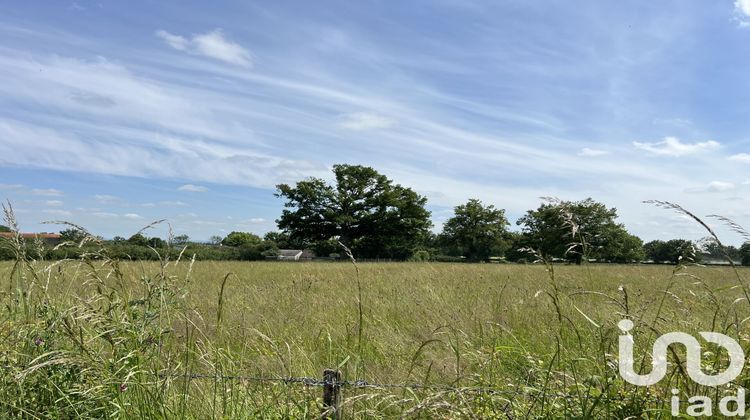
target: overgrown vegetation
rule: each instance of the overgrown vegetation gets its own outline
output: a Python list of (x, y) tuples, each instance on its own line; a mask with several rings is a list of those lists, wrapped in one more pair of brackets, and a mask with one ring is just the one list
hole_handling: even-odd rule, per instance
[[(670, 331), (720, 331), (737, 339), (747, 349), (750, 342), (743, 332), (750, 310), (746, 270), (700, 267), (683, 258), (677, 266), (574, 265), (558, 266), (535, 250), (541, 265), (488, 265), (412, 263), (351, 265), (327, 263), (284, 264), (193, 261), (187, 250), (171, 249), (154, 262), (125, 262), (110, 255), (103, 242), (85, 233), (81, 241), (57, 248), (88, 249), (75, 259), (48, 262), (34, 257), (18, 237), (0, 242), (16, 259), (0, 266), (3, 299), (0, 350), (0, 404), (9, 416), (36, 418), (166, 417), (195, 418), (310, 418), (320, 415), (320, 389), (299, 383), (257, 382), (250, 378), (319, 377), (324, 368), (340, 368), (346, 380), (382, 384), (422, 384), (436, 388), (344, 387), (344, 412), (349, 417), (489, 418), (493, 417), (582, 418), (669, 417), (670, 389), (678, 389), (682, 397), (698, 394), (719, 395), (727, 390), (697, 388), (681, 368), (684, 355), (679, 347), (670, 354), (670, 374), (656, 386), (641, 389), (623, 382), (617, 372), (617, 322), (625, 317), (635, 323), (636, 348), (644, 371), (650, 370), (649, 351), (656, 335)], [(722, 352), (704, 352), (704, 369), (720, 369), (726, 361)], [(747, 370), (738, 378), (737, 385), (748, 385)], [(588, 243), (579, 243), (580, 252), (588, 254)], [(8, 211), (9, 226), (14, 227), (13, 215)]]

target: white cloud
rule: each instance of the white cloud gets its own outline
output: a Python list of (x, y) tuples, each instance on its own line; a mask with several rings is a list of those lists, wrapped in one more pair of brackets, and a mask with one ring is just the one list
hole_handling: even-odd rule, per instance
[(23, 188), (23, 185), (21, 184), (0, 184), (0, 190), (17, 189)]
[(186, 184), (179, 187), (177, 191), (196, 192), (205, 192), (209, 190), (207, 187), (203, 186), (196, 185), (190, 184)]
[(162, 201), (158, 203), (163, 206), (187, 206), (188, 204), (184, 202), (180, 201)]
[(750, 164), (750, 154), (746, 153), (739, 153), (728, 157), (728, 160), (735, 161), (737, 162)]
[(32, 195), (47, 196), (62, 196), (65, 194), (61, 191), (56, 189), (51, 188), (47, 189), (38, 189), (36, 188), (31, 190)]
[(342, 128), (359, 131), (377, 129), (382, 129), (391, 127), (397, 123), (393, 119), (377, 114), (366, 112), (357, 112), (343, 115), (337, 125)]
[(157, 36), (161, 38), (170, 46), (175, 49), (183, 51), (187, 50), (190, 43), (190, 41), (185, 38), (181, 36), (172, 34), (164, 30), (158, 30), (156, 33)]
[(717, 181), (713, 181), (702, 187), (698, 187), (690, 188), (686, 189), (686, 192), (722, 192), (729, 191), (735, 189), (735, 184), (729, 182)]
[(741, 27), (746, 27), (750, 26), (750, 0), (736, 0), (734, 4), (735, 9), (735, 13)]
[(251, 218), (249, 221), (252, 223), (261, 223), (265, 222), (265, 219), (263, 218)]
[(114, 213), (104, 212), (95, 212), (91, 214), (95, 215), (94, 216), (102, 218), (114, 218), (118, 217), (118, 215)]
[(46, 210), (42, 210), (42, 212), (48, 214), (58, 216), (63, 216), (68, 217), (66, 216), (71, 216), (72, 214), (70, 211), (57, 209), (44, 209)]
[(123, 215), (123, 217), (127, 219), (136, 220), (142, 219), (143, 217), (137, 214), (133, 213), (128, 213)]
[(582, 149), (578, 152), (578, 156), (587, 157), (595, 157), (605, 155), (609, 153), (609, 152), (601, 150), (594, 149), (588, 148), (587, 147)]
[(718, 142), (711, 140), (703, 142), (693, 143), (683, 143), (679, 138), (673, 137), (665, 137), (663, 141), (651, 143), (633, 142), (633, 145), (638, 149), (647, 151), (654, 154), (659, 155), (678, 157), (716, 149), (722, 146)]
[(59, 200), (48, 200), (44, 203), (48, 206), (62, 206), (63, 204), (63, 202)]
[(221, 29), (216, 29), (212, 31), (202, 34), (194, 34), (190, 40), (180, 35), (172, 34), (164, 30), (157, 30), (156, 35), (167, 43), (171, 47), (178, 50), (208, 57), (244, 67), (252, 67), (252, 56), (250, 52), (238, 44), (226, 39)]

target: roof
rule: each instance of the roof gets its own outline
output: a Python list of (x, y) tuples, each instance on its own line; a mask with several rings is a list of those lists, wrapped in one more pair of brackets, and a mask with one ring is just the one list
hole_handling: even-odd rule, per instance
[[(43, 232), (44, 233), (21, 233), (20, 236), (25, 239), (37, 239), (35, 238), (44, 239), (60, 239), (61, 235), (59, 234)], [(16, 232), (0, 232), (0, 237), (11, 238), (16, 236)]]
[(294, 257), (302, 253), (304, 251), (300, 250), (281, 249), (278, 251), (278, 255), (282, 257)]

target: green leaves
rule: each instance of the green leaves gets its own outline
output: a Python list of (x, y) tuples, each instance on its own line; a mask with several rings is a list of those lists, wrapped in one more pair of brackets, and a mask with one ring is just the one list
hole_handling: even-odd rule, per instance
[(351, 248), (358, 257), (406, 258), (431, 226), (430, 212), (425, 209), (426, 199), (410, 189), (396, 184), (372, 168), (356, 165), (334, 165), (335, 185), (329, 185), (321, 179), (312, 178), (298, 182), (295, 186), (284, 184), (278, 185), (276, 196), (286, 199), (285, 207), (277, 225), (293, 239), (302, 242), (310, 248), (336, 237)]

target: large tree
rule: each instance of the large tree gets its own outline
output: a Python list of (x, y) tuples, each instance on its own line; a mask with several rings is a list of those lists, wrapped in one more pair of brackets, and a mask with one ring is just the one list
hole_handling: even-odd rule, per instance
[(394, 183), (372, 168), (355, 165), (334, 165), (335, 184), (330, 185), (321, 179), (312, 178), (298, 182), (295, 186), (278, 184), (276, 196), (286, 199), (285, 208), (277, 222), (280, 229), (289, 235), (291, 240), (311, 244), (337, 238), (361, 257), (407, 258), (431, 226), (429, 211), (425, 209), (426, 199), (410, 189)]
[(629, 234), (622, 224), (616, 222), (617, 212), (616, 208), (608, 208), (603, 204), (588, 198), (578, 202), (550, 200), (535, 210), (530, 210), (516, 222), (522, 226), (523, 236), (522, 244), (538, 251), (546, 258), (564, 258), (579, 264), (587, 257), (599, 260), (624, 262), (637, 260), (642, 256), (639, 239)]
[(455, 207), (453, 216), (445, 222), (441, 238), (447, 250), (449, 255), (463, 256), (471, 260), (485, 260), (492, 256), (502, 256), (508, 247), (507, 234), (507, 228), (509, 224), (505, 216), (505, 210), (497, 209), (492, 205), (484, 206), (480, 200), (471, 199), (465, 204)]

